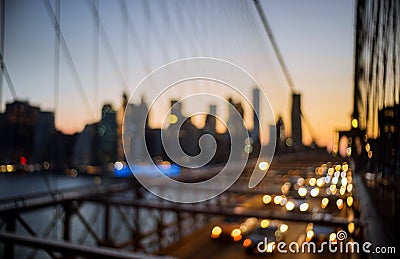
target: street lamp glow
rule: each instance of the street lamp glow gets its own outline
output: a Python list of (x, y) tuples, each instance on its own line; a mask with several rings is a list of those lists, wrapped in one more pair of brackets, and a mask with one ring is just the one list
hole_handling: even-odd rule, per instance
[(329, 237), (329, 239), (332, 243), (333, 242), (336, 240), (336, 233), (331, 233)]
[(321, 202), (321, 206), (324, 210), (326, 208), (329, 203), (329, 199), (327, 198), (323, 198)]
[(348, 207), (351, 207), (353, 203), (353, 198), (354, 197), (351, 196), (347, 197), (347, 203)]
[(214, 238), (218, 238), (222, 232), (222, 228), (218, 226), (215, 226), (212, 230), (211, 237)]
[(268, 170), (269, 166), (269, 163), (264, 161), (262, 162), (260, 162), (258, 166), (260, 170), (264, 171)]
[(116, 163), (115, 161), (114, 168), (117, 170), (121, 170), (123, 167), (124, 166), (122, 162), (118, 161)]
[(283, 198), (282, 196), (276, 196), (274, 199), (274, 203), (276, 204), (280, 204), (282, 202)]
[(355, 229), (355, 226), (353, 222), (350, 222), (348, 225), (348, 230), (351, 235), (354, 231)]
[(313, 197), (315, 197), (319, 195), (319, 188), (317, 187), (315, 188), (314, 188), (310, 191), (310, 195)]
[(268, 227), (270, 223), (269, 220), (265, 219), (263, 220), (262, 220), (260, 224), (261, 228), (267, 228)]
[(313, 230), (309, 230), (310, 231), (307, 231), (306, 235), (307, 239), (307, 243), (308, 242), (313, 238), (314, 234)]
[(241, 234), (242, 234), (241, 230), (237, 228), (236, 228), (232, 230), (231, 235), (231, 237), (235, 240), (233, 241), (238, 241), (242, 238)]
[(285, 206), (287, 211), (291, 211), (295, 208), (295, 204), (293, 202), (289, 201), (290, 202), (287, 202), (286, 206)]
[(300, 211), (304, 212), (308, 210), (310, 206), (308, 203), (302, 203), (299, 208), (300, 210)]
[(279, 230), (283, 233), (287, 231), (288, 229), (288, 225), (284, 224), (282, 224), (279, 229), (281, 229)]
[(263, 202), (264, 204), (268, 204), (272, 201), (272, 197), (269, 195), (264, 195), (263, 198)]
[(300, 189), (299, 187), (298, 194), (302, 197), (303, 197), (307, 195), (307, 189), (303, 187), (301, 187)]
[(317, 186), (319, 187), (323, 187), (325, 183), (324, 178), (322, 177), (320, 178), (316, 181)]
[(339, 191), (340, 195), (344, 195), (346, 191), (346, 187), (345, 186), (341, 186)]
[(350, 194), (352, 192), (353, 186), (352, 184), (348, 184), (347, 186), (347, 190)]
[(169, 123), (172, 124), (176, 124), (178, 122), (178, 118), (177, 115), (173, 114), (172, 113), (169, 117)]
[(351, 155), (351, 147), (348, 147), (346, 150), (346, 154), (349, 158)]
[(338, 199), (336, 202), (336, 204), (338, 208), (338, 209), (342, 209), (343, 207), (343, 200), (342, 199)]
[(357, 119), (353, 119), (351, 122), (352, 127), (354, 128), (358, 128), (358, 120)]

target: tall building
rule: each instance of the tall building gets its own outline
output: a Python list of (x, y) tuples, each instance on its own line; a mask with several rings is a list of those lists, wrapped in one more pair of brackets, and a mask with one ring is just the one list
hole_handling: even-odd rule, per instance
[(260, 139), (260, 124), (259, 120), (260, 112), (260, 94), (259, 90), (256, 86), (253, 90), (253, 128), (250, 134), (252, 148), (251, 157), (253, 158), (258, 157), (261, 146)]
[(176, 124), (178, 125), (183, 122), (186, 118), (183, 114), (182, 111), (182, 103), (181, 103), (176, 100), (171, 100), (171, 104), (170, 119), (169, 121), (171, 126), (172, 125)]
[(97, 159), (95, 153), (97, 141), (98, 129), (98, 123), (92, 123), (94, 124), (89, 124), (85, 126), (84, 130), (78, 134), (76, 141), (73, 148), (73, 152), (72, 163), (76, 166), (85, 166), (94, 165)]
[(3, 127), (0, 137), (2, 145), (0, 152), (0, 161), (8, 163), (14, 163), (19, 161), (22, 156), (29, 162), (33, 160), (35, 131), (40, 113), (40, 108), (32, 106), (26, 101), (15, 101), (12, 103), (7, 103), (5, 112), (2, 121)]
[[(244, 110), (242, 105), (240, 102), (236, 103), (234, 102), (232, 98), (227, 99), (229, 103), (228, 110), (228, 115), (227, 126), (229, 130), (229, 134), (231, 135), (231, 138), (235, 138), (237, 135), (240, 129), (238, 128), (243, 127), (244, 127), (244, 123), (243, 119), (244, 115)], [(239, 112), (240, 118), (234, 115)]]
[(122, 103), (120, 109), (118, 109), (117, 114), (117, 159), (118, 161), (122, 161), (125, 160), (125, 156), (123, 148), (123, 142), (122, 138), (123, 128), (123, 121), (125, 113), (126, 108), (128, 103), (128, 97), (126, 93), (124, 93), (122, 97)]
[[(172, 99), (171, 104), (170, 122), (169, 126), (165, 132), (165, 144), (172, 153), (166, 155), (172, 155), (176, 157), (167, 156), (169, 160), (175, 160), (175, 162), (186, 164), (190, 162), (188, 156), (194, 156), (200, 153), (200, 149), (198, 143), (201, 135), (201, 131), (194, 125), (192, 124), (191, 119), (183, 115), (182, 108), (182, 103)], [(176, 140), (179, 140), (178, 146), (177, 148)], [(180, 151), (180, 147), (182, 150), (185, 154)]]
[(98, 131), (98, 145), (97, 149), (98, 155), (98, 162), (100, 165), (104, 165), (108, 163), (114, 163), (117, 158), (117, 127), (116, 112), (113, 107), (109, 104), (105, 104), (102, 108), (102, 115), (101, 120), (99, 124)]
[(34, 147), (33, 158), (35, 162), (50, 161), (55, 161), (57, 153), (56, 151), (55, 142), (56, 137), (55, 135), (55, 131), (54, 112), (48, 112), (40, 111), (37, 122), (35, 126), (34, 135)]
[(73, 162), (75, 158), (74, 153), (77, 140), (81, 133), (75, 133), (74, 135), (70, 135), (64, 134), (59, 131), (55, 131), (55, 141), (51, 145), (51, 153), (54, 149), (54, 157), (55, 157), (53, 169), (59, 170), (63, 170), (70, 167), (74, 164)]
[(285, 151), (287, 146), (286, 143), (286, 139), (287, 139), (285, 131), (285, 126), (283, 120), (283, 119), (280, 115), (276, 123), (276, 148), (275, 146), (277, 154), (278, 153), (281, 153)]
[(72, 163), (76, 166), (84, 166), (99, 165), (104, 166), (110, 163), (115, 163), (117, 156), (117, 138), (118, 134), (117, 129), (117, 123), (116, 112), (110, 104), (105, 104), (102, 108), (102, 114), (101, 119), (99, 122), (86, 125), (83, 131), (76, 136), (76, 140), (73, 147)]
[(259, 90), (257, 87), (253, 89), (253, 109), (254, 107), (253, 114), (253, 130), (251, 136), (254, 142), (255, 143), (259, 143), (260, 133), (260, 127), (259, 120), (258, 116), (260, 115), (260, 103)]
[[(247, 155), (252, 152), (253, 147), (247, 143), (246, 139), (243, 138), (245, 137), (242, 133), (247, 130), (245, 127), (243, 117), (244, 119), (244, 110), (241, 102), (236, 103), (235, 104), (231, 98), (228, 99), (229, 105), (229, 111), (228, 115), (227, 126), (229, 130), (229, 139), (230, 149), (231, 158), (235, 161), (243, 159)], [(226, 136), (224, 139), (226, 140)]]
[(300, 149), (303, 147), (302, 136), (301, 112), (301, 95), (299, 94), (293, 94), (292, 97), (292, 103), (291, 120), (291, 124), (293, 145), (295, 149)]
[(141, 103), (137, 105), (129, 103), (127, 104), (125, 112), (125, 118), (123, 132), (124, 130), (124, 149), (126, 157), (130, 161), (135, 163), (139, 163), (148, 162), (146, 151), (145, 141), (143, 141), (145, 137), (145, 129), (148, 127), (147, 122), (148, 107), (143, 98), (142, 97)]
[(154, 162), (158, 162), (166, 159), (165, 156), (161, 138), (161, 129), (157, 128), (153, 129), (153, 128), (148, 127), (145, 129), (146, 145), (147, 151)]
[[(212, 164), (216, 163), (217, 156), (219, 151), (220, 148), (221, 150), (220, 144), (217, 142), (219, 141), (217, 137), (218, 136), (216, 131), (217, 113), (217, 107), (214, 105), (210, 105), (209, 108), (209, 114), (206, 115), (204, 128), (202, 130), (201, 135), (208, 134), (212, 136), (216, 142), (217, 144), (217, 148), (216, 152), (211, 160), (208, 164)], [(214, 141), (209, 138), (205, 140), (205, 145), (207, 146), (211, 146), (211, 141)]]
[(207, 114), (205, 123), (204, 130), (207, 134), (210, 134), (214, 136), (216, 135), (216, 106), (214, 105), (210, 105), (209, 108), (209, 114)]

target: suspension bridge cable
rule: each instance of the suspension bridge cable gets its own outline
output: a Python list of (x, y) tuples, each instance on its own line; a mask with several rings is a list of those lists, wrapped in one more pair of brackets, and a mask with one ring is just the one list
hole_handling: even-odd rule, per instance
[(138, 49), (137, 54), (138, 52), (140, 56), (141, 55), (142, 60), (144, 60), (145, 64), (145, 69), (146, 73), (150, 73), (151, 71), (151, 67), (149, 64), (147, 59), (144, 54), (145, 52), (139, 37), (132, 19), (126, 2), (124, 1), (119, 1), (121, 10), (127, 10), (127, 15), (128, 29), (129, 29), (131, 33), (129, 34), (128, 32), (128, 36), (131, 36), (133, 42), (137, 43), (137, 47)]
[[(57, 113), (59, 106), (59, 102), (60, 72), (60, 28), (58, 23), (55, 27), (55, 38), (54, 45), (55, 43), (54, 50), (54, 112)], [(57, 189), (57, 179), (54, 179), (54, 183), (52, 184), (49, 174), (41, 174), (42, 178), (44, 182), (48, 193), (55, 196)], [(60, 5), (60, 0), (55, 0), (55, 17), (59, 22), (61, 18)], [(57, 208), (54, 212), (55, 216), (58, 212)], [(58, 229), (55, 225), (55, 232), (57, 233)]]
[(124, 74), (127, 83), (129, 86), (129, 33), (128, 14), (128, 7), (127, 0), (119, 0), (125, 3), (123, 4), (127, 7), (126, 8), (122, 10), (122, 18), (124, 26), (124, 30), (126, 33), (122, 35), (122, 41), (121, 39), (122, 44), (122, 48), (124, 52), (123, 62)]
[[(146, 5), (147, 5), (146, 8), (148, 10), (148, 14), (151, 21), (155, 21), (156, 26), (153, 26), (152, 28), (155, 32), (155, 34), (159, 37), (159, 41), (160, 43), (164, 41), (164, 38), (160, 37), (162, 36), (158, 27), (156, 23), (158, 19), (152, 19), (152, 13), (154, 13), (151, 9), (150, 3), (149, 1), (145, 1)], [(163, 60), (162, 64), (165, 64), (169, 62), (170, 61), (170, 57), (168, 55), (168, 49), (167, 51), (164, 44), (161, 44), (160, 49), (161, 49), (161, 53)], [(164, 11), (166, 10), (161, 10), (161, 12), (164, 17), (165, 20), (166, 18), (164, 15)], [(161, 6), (164, 2), (165, 1), (160, 1)]]
[[(198, 42), (196, 39), (195, 31), (194, 31), (196, 27), (194, 21), (195, 23), (195, 17), (186, 17), (188, 7), (187, 3), (178, 4), (178, 7), (176, 9), (175, 16), (178, 20), (178, 24), (181, 24), (181, 29), (182, 35), (186, 36), (186, 41), (181, 40), (180, 42), (184, 43), (188, 41), (193, 43), (186, 48), (182, 46), (181, 51), (183, 53), (182, 57), (187, 57), (200, 56), (200, 51), (198, 47)], [(198, 89), (204, 84), (202, 80), (194, 80), (180, 91), (183, 96), (185, 96), (187, 91), (188, 92), (194, 91), (191, 89)], [(166, 8), (163, 4), (160, 8)], [(189, 8), (194, 8), (191, 4)], [(187, 49), (187, 53), (185, 53), (185, 49)], [(164, 14), (164, 18), (166, 18), (165, 16)]]
[(315, 133), (312, 127), (310, 122), (305, 114), (301, 111), (300, 110), (300, 114), (309, 132), (313, 142), (316, 143), (315, 140), (314, 135), (315, 137)]
[[(188, 5), (187, 7), (188, 2), (185, 2), (185, 3), (181, 5), (179, 3), (177, 13), (179, 13), (179, 16), (182, 20), (181, 25), (182, 23), (182, 30), (188, 32), (184, 34), (189, 37), (188, 33), (190, 33), (190, 37), (192, 41), (192, 45), (191, 43), (190, 46), (189, 50), (191, 50), (193, 56), (200, 56), (199, 40), (198, 39), (197, 40), (195, 28), (196, 30), (196, 18), (193, 14), (189, 14), (192, 16), (188, 18), (189, 12), (187, 11)], [(190, 9), (195, 9), (194, 8), (190, 3)], [(192, 10), (193, 13), (195, 11), (193, 10)]]
[(278, 59), (278, 61), (284, 74), (289, 87), (292, 93), (295, 93), (295, 87), (292, 79), (285, 63), (282, 55), (280, 51), (277, 43), (270, 27), (265, 14), (263, 10), (259, 1), (260, 0), (253, 0), (254, 3), (256, 7), (258, 13), (263, 24), (267, 34), (270, 40), (275, 53)]
[[(290, 75), (286, 65), (283, 58), (271, 29), (268, 22), (265, 14), (263, 10), (259, 1), (260, 0), (253, 0), (254, 3), (258, 13), (270, 40), (275, 53), (277, 57), (282, 70), (284, 74), (289, 87), (292, 93), (292, 94), (296, 93), (293, 81)], [(308, 120), (309, 119), (306, 119), (303, 112), (300, 113), (300, 114), (306, 126), (309, 130), (311, 138), (315, 142), (314, 134), (311, 125)]]
[[(4, 55), (5, 35), (5, 0), (2, 0), (1, 3), (1, 30), (0, 34), (1, 32), (0, 38), (1, 36), (0, 49), (0, 55), (2, 56)], [(0, 112), (2, 111), (3, 103), (3, 70), (1, 66), (0, 70), (1, 74), (0, 75)], [(1, 60), (1, 64), (3, 64), (2, 59)]]
[[(251, 5), (252, 3), (248, 1), (240, 1), (241, 7), (243, 10), (242, 14), (245, 17), (246, 31), (252, 35), (247, 38), (252, 45), (248, 47), (251, 51), (251, 55), (260, 59), (266, 60), (269, 65), (271, 60), (271, 59), (267, 48), (261, 48), (265, 43), (262, 36), (260, 38), (259, 28), (258, 30), (259, 24), (254, 21), (254, 5)], [(277, 73), (273, 66), (268, 73), (272, 73), (275, 76), (277, 76)], [(261, 52), (257, 50), (261, 49), (259, 48), (266, 50)], [(256, 69), (255, 71), (256, 73), (260, 70)]]
[(8, 85), (13, 98), (13, 100), (17, 99), (17, 93), (16, 93), (14, 85), (10, 76), (2, 54), (0, 54), (0, 58), (1, 66), (3, 73)]
[[(56, 35), (55, 36), (55, 46), (54, 51), (55, 49), (54, 58), (54, 112), (57, 113), (59, 106), (59, 96), (60, 78), (59, 73), (60, 75), (60, 28), (59, 26), (55, 26)], [(56, 18), (59, 22), (61, 18), (60, 15), (60, 0), (55, 0), (55, 12)]]
[(243, 23), (247, 25), (245, 29), (246, 31), (247, 32), (254, 35), (254, 37), (246, 37), (248, 41), (249, 40), (250, 40), (250, 44), (253, 46), (249, 46), (252, 55), (257, 56), (256, 49), (256, 45), (261, 43), (260, 42), (260, 37), (256, 37), (258, 36), (258, 32), (256, 30), (256, 25), (253, 18), (253, 15), (251, 15), (251, 10), (250, 10), (248, 5), (247, 4), (248, 1), (239, 1), (240, 3), (241, 9), (243, 10), (242, 14), (247, 23)]
[(60, 40), (61, 46), (67, 62), (71, 69), (71, 71), (76, 82), (82, 99), (89, 113), (91, 113), (92, 117), (95, 119), (96, 117), (90, 105), (89, 100), (84, 89), (83, 84), (76, 67), (69, 49), (63, 34), (60, 27), (59, 23), (51, 5), (49, 0), (43, 0), (43, 2), (45, 6), (50, 19), (55, 27), (59, 27), (60, 29)]
[[(99, 104), (99, 60), (100, 50), (99, 46), (100, 38), (99, 20), (96, 16), (95, 23), (95, 35), (93, 41), (93, 59), (94, 66), (93, 75), (94, 89), (95, 87), (94, 99), (95, 105), (98, 106)], [(95, 4), (99, 9), (99, 0), (95, 0)]]
[(7, 82), (10, 91), (14, 101), (17, 97), (17, 94), (15, 90), (15, 88), (8, 71), (4, 58), (5, 38), (5, 0), (3, 0), (1, 4), (2, 5), (1, 14), (1, 35), (0, 52), (1, 50), (0, 57), (0, 65), (2, 73), (0, 80), (0, 111), (2, 107), (3, 91), (3, 76), (4, 76)]
[(98, 22), (100, 31), (100, 35), (106, 48), (107, 49), (111, 59), (114, 66), (114, 70), (117, 74), (124, 91), (128, 91), (128, 87), (125, 79), (117, 60), (110, 41), (106, 31), (104, 27), (103, 23), (99, 14), (99, 11), (93, 0), (88, 0), (89, 7), (91, 8), (92, 14), (95, 19), (98, 19)]

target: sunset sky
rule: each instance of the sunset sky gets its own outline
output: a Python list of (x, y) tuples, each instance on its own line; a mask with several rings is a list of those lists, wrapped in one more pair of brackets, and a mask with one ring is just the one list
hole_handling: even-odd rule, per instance
[[(100, 119), (101, 106), (105, 103), (111, 103), (116, 109), (121, 106), (122, 95), (124, 91), (130, 95), (142, 79), (153, 70), (172, 61), (193, 57), (210, 57), (222, 59), (240, 66), (256, 79), (266, 93), (276, 117), (281, 114), (290, 129), (290, 91), (252, 1), (239, 0), (203, 1), (182, 1), (178, 0), (160, 1), (131, 0), (99, 1), (100, 20), (104, 27), (98, 40), (91, 1), (71, 0), (61, 2), (61, 29), (82, 85), (81, 89), (70, 64), (64, 48), (60, 48), (60, 81), (58, 97), (55, 93), (55, 30), (42, 0), (14, 0), (6, 2), (5, 62), (19, 99), (28, 101), (32, 104), (56, 112), (56, 127), (66, 133), (81, 131), (86, 124)], [(311, 124), (317, 144), (332, 146), (334, 129), (348, 129), (352, 104), (354, 2), (345, 0), (335, 1), (308, 0), (304, 1), (260, 0), (298, 92), (302, 93), (302, 109)], [(183, 84), (162, 96), (160, 104), (151, 111), (152, 126), (159, 127), (161, 118), (156, 117), (167, 110), (169, 99), (182, 97), (218, 86), (201, 83)], [(5, 103), (13, 101), (8, 85), (4, 82), (1, 112), (5, 110)], [(193, 112), (197, 105), (207, 107), (210, 103), (205, 102), (194, 105), (184, 103), (184, 113)], [(222, 89), (213, 91), (226, 98), (231, 95), (239, 102), (240, 96)], [(304, 126), (304, 143), (309, 144), (311, 140), (309, 130)], [(226, 116), (227, 107), (218, 107), (217, 112), (222, 117)], [(264, 127), (274, 122), (260, 119)], [(122, 11), (127, 2), (127, 12)], [(98, 43), (99, 55), (95, 54)], [(96, 75), (97, 59), (99, 71)], [(132, 101), (139, 101), (136, 95)], [(54, 0), (49, 1), (54, 7)]]

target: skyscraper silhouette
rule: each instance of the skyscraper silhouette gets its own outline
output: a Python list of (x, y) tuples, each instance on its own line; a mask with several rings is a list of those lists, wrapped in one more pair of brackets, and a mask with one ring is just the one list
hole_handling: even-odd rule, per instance
[(303, 147), (302, 138), (302, 134), (301, 113), (301, 95), (299, 94), (294, 94), (293, 92), (292, 98), (292, 102), (291, 121), (292, 133), (293, 145), (295, 149), (299, 149)]

